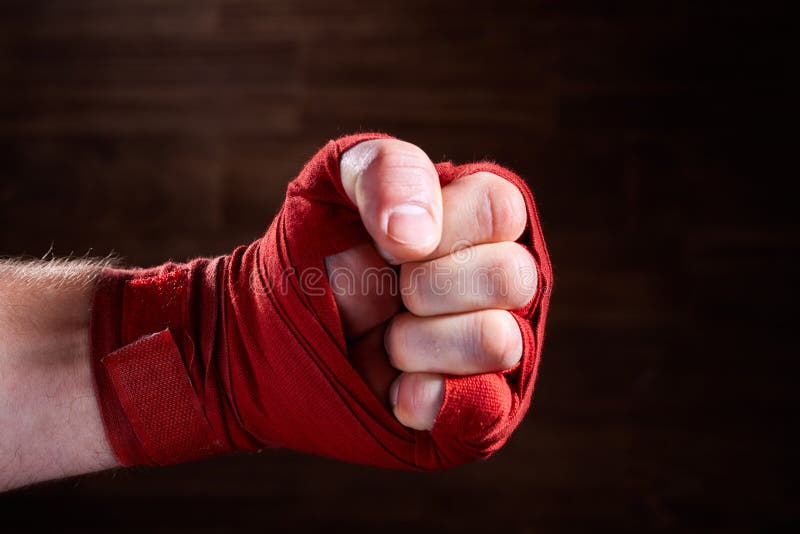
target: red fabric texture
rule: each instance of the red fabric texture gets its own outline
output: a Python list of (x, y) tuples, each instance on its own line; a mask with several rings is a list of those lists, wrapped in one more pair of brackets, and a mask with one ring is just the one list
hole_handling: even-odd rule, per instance
[(338, 163), (342, 153), (363, 140), (389, 138), (383, 134), (359, 134), (331, 141), (316, 154), (289, 185), (284, 205), (262, 238), (223, 257), (196, 259), (184, 264), (169, 263), (150, 269), (104, 269), (96, 288), (92, 310), (91, 343), (96, 390), (109, 442), (121, 464), (167, 465), (228, 452), (279, 446), (353, 462), (398, 469), (438, 470), (489, 456), (504, 444), (529, 408), (541, 352), (553, 275), (532, 195), (522, 178), (490, 161), (457, 166), (447, 162), (436, 165), (442, 185), (479, 171), (494, 172), (517, 186), (525, 197), (529, 223), (520, 241), (532, 253), (538, 268), (537, 293), (528, 307), (513, 311), (523, 333), (524, 349), (520, 363), (508, 372), (445, 379), (445, 401), (432, 431), (415, 431), (402, 426), (371, 391), (349, 363), (339, 315), (325, 270), (324, 258), (369, 241), (357, 211), (342, 189)]

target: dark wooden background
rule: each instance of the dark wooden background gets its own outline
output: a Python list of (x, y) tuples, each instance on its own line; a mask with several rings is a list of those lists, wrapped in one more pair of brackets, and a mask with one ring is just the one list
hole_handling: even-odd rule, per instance
[(220, 254), (261, 234), (278, 207), (286, 184), (315, 149), (331, 137), (358, 130), (384, 130), (416, 143), (436, 159), (494, 158), (527, 176), (537, 197), (557, 276), (550, 327), (533, 410), (505, 450), (487, 462), (433, 475), (386, 472), (281, 451), (216, 459), (160, 470), (139, 469), (46, 484), (0, 496), (0, 531), (103, 531), (258, 532), (334, 526), (359, 531), (529, 532), (624, 531), (752, 532), (789, 530), (798, 517), (791, 430), (796, 421), (793, 391), (798, 380), (796, 304), (791, 282), (797, 271), (797, 201), (782, 184), (797, 180), (797, 133), (787, 117), (797, 87), (790, 83), (792, 20), (786, 12), (762, 2), (615, 1), (437, 2), (422, 1), (4, 0), (0, 3), (0, 255), (118, 254), (131, 264), (143, 265), (204, 254)]

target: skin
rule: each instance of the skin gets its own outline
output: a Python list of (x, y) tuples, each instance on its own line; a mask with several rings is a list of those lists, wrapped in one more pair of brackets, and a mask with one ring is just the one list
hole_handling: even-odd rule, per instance
[(83, 262), (68, 264), (55, 262), (15, 263), (0, 263), (0, 491), (40, 481), (110, 468), (117, 464), (105, 438), (98, 407), (94, 394), (88, 356), (89, 302), (99, 265)]
[[(400, 140), (376, 140), (361, 143), (342, 155), (341, 174), (345, 191), (358, 208), (365, 226), (375, 242), (326, 258), (328, 273), (344, 268), (357, 275), (375, 267), (394, 274), (400, 291), (378, 291), (379, 284), (336, 295), (352, 363), (376, 395), (388, 405), (402, 424), (420, 430), (432, 429), (443, 401), (445, 374), (460, 375), (493, 372), (513, 367), (522, 355), (521, 333), (508, 310), (522, 306), (532, 298), (536, 287), (507, 283), (502, 291), (492, 291), (494, 282), (481, 283), (466, 291), (442, 291), (435, 283), (458, 283), (457, 277), (479, 281), (482, 273), (491, 272), (495, 279), (510, 280), (521, 270), (536, 271), (533, 259), (524, 248), (512, 242), (524, 231), (526, 215), (523, 197), (513, 185), (490, 173), (478, 173), (441, 188), (432, 162), (420, 148)], [(88, 357), (89, 306), (99, 265), (88, 262), (0, 263), (0, 491), (45, 480), (113, 468), (118, 465), (106, 439), (94, 393)]]

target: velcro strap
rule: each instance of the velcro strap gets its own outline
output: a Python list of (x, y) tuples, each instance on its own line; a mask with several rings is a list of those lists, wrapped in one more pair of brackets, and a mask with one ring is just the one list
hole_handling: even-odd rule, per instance
[(222, 445), (214, 436), (199, 400), (193, 389), (177, 346), (169, 330), (146, 336), (105, 356), (102, 360), (124, 410), (142, 446), (155, 465), (166, 465), (188, 461), (211, 455), (222, 450)]

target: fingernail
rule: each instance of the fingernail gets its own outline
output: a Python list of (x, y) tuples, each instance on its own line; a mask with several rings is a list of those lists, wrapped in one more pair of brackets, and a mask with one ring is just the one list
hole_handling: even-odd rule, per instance
[(386, 232), (389, 237), (400, 244), (411, 245), (419, 247), (428, 245), (436, 239), (436, 225), (428, 210), (418, 204), (408, 203), (394, 207), (388, 216)]
[(389, 398), (392, 409), (397, 406), (398, 402), (399, 387), (402, 375), (396, 379), (392, 384), (390, 388), (389, 394)]

